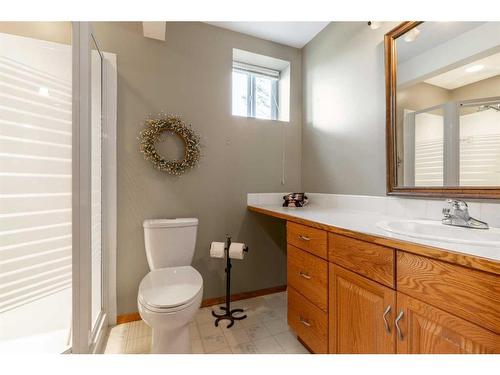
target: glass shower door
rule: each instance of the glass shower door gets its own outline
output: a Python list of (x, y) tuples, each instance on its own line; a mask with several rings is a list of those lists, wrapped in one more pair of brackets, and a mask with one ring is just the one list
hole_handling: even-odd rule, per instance
[(102, 275), (103, 271), (102, 252), (102, 159), (102, 64), (103, 66), (102, 54), (99, 48), (94, 34), (92, 34), (91, 43), (91, 134), (91, 231), (91, 317), (92, 331), (98, 329), (99, 321), (101, 317), (103, 303), (102, 283), (103, 279)]
[(109, 281), (109, 249), (115, 247), (116, 173), (114, 116), (112, 121), (102, 121), (106, 112), (104, 104), (112, 103), (104, 100), (107, 87), (102, 78), (116, 76), (116, 65), (106, 77), (106, 63), (88, 22), (63, 23), (53, 22), (0, 22), (0, 355), (9, 352), (38, 353), (59, 353), (63, 352), (86, 353), (95, 351), (101, 342), (103, 329), (107, 325), (109, 309), (115, 307), (108, 297)]
[(37, 353), (60, 353), (71, 347), (72, 294), (72, 69), (71, 23), (67, 22), (0, 22), (0, 356), (8, 352)]
[(104, 227), (103, 216), (105, 212), (103, 202), (103, 187), (106, 181), (103, 177), (103, 156), (104, 152), (103, 121), (103, 55), (100, 51), (90, 23), (86, 22), (75, 22), (72, 27), (75, 38), (73, 73), (73, 94), (79, 99), (72, 102), (76, 109), (73, 118), (74, 137), (73, 190), (74, 223), (73, 238), (74, 300), (73, 328), (74, 334), (72, 352), (77, 353), (88, 353), (97, 350), (102, 336), (103, 328), (107, 325), (105, 284), (104, 270), (106, 249), (103, 245)]

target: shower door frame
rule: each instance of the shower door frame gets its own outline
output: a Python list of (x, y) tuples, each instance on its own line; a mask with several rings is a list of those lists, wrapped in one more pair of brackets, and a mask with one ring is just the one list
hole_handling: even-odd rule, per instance
[(91, 45), (95, 34), (90, 22), (72, 22), (72, 88), (73, 92), (72, 125), (72, 228), (72, 264), (73, 286), (72, 335), (72, 353), (92, 353), (101, 352), (109, 325), (116, 323), (116, 284), (115, 280), (116, 256), (116, 83), (116, 62), (115, 55), (104, 53), (102, 68), (102, 128), (104, 132), (102, 139), (101, 169), (102, 189), (101, 249), (102, 259), (102, 311), (93, 328), (91, 305), (92, 300), (91, 279), (92, 264), (91, 253), (91, 145)]

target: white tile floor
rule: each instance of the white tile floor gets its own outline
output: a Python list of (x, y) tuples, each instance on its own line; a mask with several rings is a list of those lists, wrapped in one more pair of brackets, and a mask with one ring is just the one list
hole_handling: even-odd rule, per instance
[[(190, 327), (192, 352), (198, 354), (309, 354), (307, 350), (298, 340), (287, 324), (286, 307), (286, 292), (282, 292), (231, 303), (231, 308), (243, 308), (247, 315), (246, 319), (235, 322), (234, 326), (228, 329), (226, 321), (221, 322), (221, 326), (215, 327), (211, 311), (218, 308), (214, 306), (200, 309)], [(143, 321), (137, 321), (116, 326), (111, 329), (105, 350), (105, 354), (140, 354), (149, 353), (151, 342), (151, 330)]]

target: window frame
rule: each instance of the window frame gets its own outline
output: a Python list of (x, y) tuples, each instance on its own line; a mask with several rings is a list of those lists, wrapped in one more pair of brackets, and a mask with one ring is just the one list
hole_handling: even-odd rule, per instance
[[(246, 117), (264, 120), (272, 120), (277, 121), (279, 118), (279, 79), (279, 71), (277, 78), (270, 75), (257, 73), (249, 70), (233, 66), (232, 73), (245, 74), (247, 79), (247, 94), (246, 98), (247, 106), (247, 112)], [(256, 105), (255, 94), (256, 86), (255, 81), (256, 77), (262, 77), (270, 80), (272, 85), (271, 88), (271, 118), (256, 117)], [(233, 80), (232, 82), (232, 91), (234, 87)], [(235, 116), (241, 116), (240, 114)]]

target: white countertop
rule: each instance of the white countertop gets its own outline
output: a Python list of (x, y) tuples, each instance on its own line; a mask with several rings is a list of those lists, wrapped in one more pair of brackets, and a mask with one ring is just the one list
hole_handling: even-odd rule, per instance
[[(500, 248), (473, 245), (423, 239), (396, 234), (389, 232), (378, 227), (377, 223), (381, 221), (402, 220), (408, 220), (408, 218), (380, 213), (366, 211), (329, 207), (322, 207), (311, 204), (305, 207), (299, 208), (295, 208), (281, 207), (275, 204), (248, 204), (250, 206), (267, 210), (280, 214), (284, 214), (297, 218), (312, 221), (317, 223), (385, 238), (399, 240), (438, 248), (497, 261), (500, 261)], [(464, 228), (456, 228), (465, 231), (475, 230)]]

